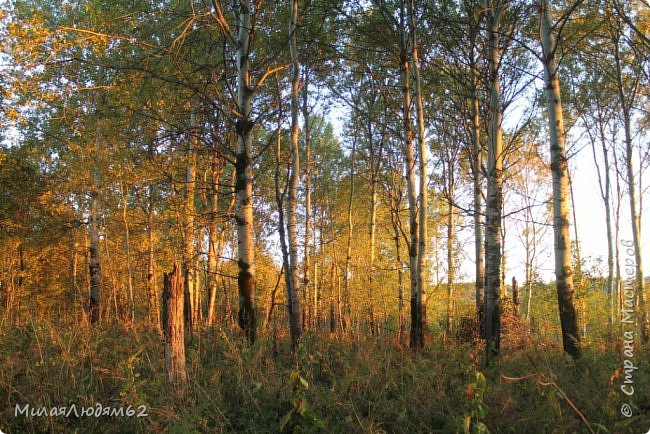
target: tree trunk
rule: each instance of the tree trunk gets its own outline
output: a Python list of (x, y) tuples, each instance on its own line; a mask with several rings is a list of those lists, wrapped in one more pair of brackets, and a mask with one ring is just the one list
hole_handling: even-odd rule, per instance
[(452, 329), (452, 325), (454, 321), (454, 293), (455, 271), (455, 259), (454, 255), (455, 237), (455, 225), (453, 199), (455, 194), (454, 187), (454, 169), (452, 160), (448, 160), (447, 181), (447, 191), (448, 195), (447, 212), (447, 301), (446, 334), (451, 338)]
[(290, 331), (292, 339), (292, 349), (293, 351), (298, 340), (294, 340), (295, 336), (295, 318), (292, 313), (292, 309), (293, 305), (292, 301), (293, 289), (292, 287), (293, 283), (290, 271), (290, 255), (289, 248), (287, 244), (287, 236), (286, 231), (287, 227), (285, 218), (284, 201), (286, 190), (281, 190), (280, 185), (280, 168), (282, 164), (281, 155), (282, 133), (282, 112), (278, 113), (278, 119), (276, 137), (276, 161), (274, 179), (275, 191), (278, 214), (278, 232), (280, 240), (280, 245), (282, 257), (282, 269), (284, 270), (285, 284), (287, 295), (287, 305), (289, 313)]
[(162, 331), (161, 327), (160, 308), (155, 276), (154, 240), (153, 228), (154, 226), (153, 218), (154, 210), (154, 189), (153, 185), (149, 185), (149, 205), (147, 211), (147, 238), (148, 246), (147, 251), (148, 255), (147, 270), (147, 285), (149, 297), (149, 312), (150, 320), (155, 326), (160, 333)]
[(93, 159), (93, 170), (91, 192), (90, 191), (91, 198), (89, 222), (89, 266), (90, 288), (89, 314), (91, 324), (97, 323), (100, 318), (101, 280), (99, 234), (99, 185), (100, 181), (99, 162), (99, 153), (102, 148), (101, 128), (97, 125), (97, 148), (94, 152)]
[(214, 317), (217, 289), (217, 270), (218, 256), (220, 253), (217, 234), (219, 182), (223, 171), (223, 166), (218, 163), (216, 154), (213, 154), (211, 163), (210, 212), (208, 227), (208, 278), (207, 276), (208, 299), (207, 325), (212, 326), (214, 322)]
[(186, 385), (187, 381), (184, 333), (184, 279), (177, 264), (174, 264), (172, 272), (164, 274), (163, 300), (163, 313), (162, 317), (163, 325), (165, 348), (165, 364), (168, 381), (173, 385), (180, 388)]
[(580, 357), (580, 347), (577, 316), (573, 301), (573, 273), (571, 265), (568, 199), (568, 167), (566, 151), (559, 78), (555, 58), (555, 42), (551, 31), (550, 14), (546, 0), (542, 0), (540, 7), (540, 39), (542, 45), (549, 132), (550, 136), (551, 166), (553, 185), (553, 202), (555, 265), (556, 283), (564, 350), (575, 359)]
[(476, 79), (472, 78), (473, 81), (471, 90), (472, 100), (471, 98), (472, 132), (472, 158), (473, 192), (474, 216), (473, 215), (475, 250), (475, 290), (477, 318), (481, 336), (484, 336), (484, 303), (485, 281), (483, 233), (481, 221), (482, 211), (482, 179), (481, 175), (482, 159), (482, 153), (480, 141), (480, 125), (478, 91)]
[(347, 236), (346, 257), (344, 275), (344, 299), (345, 318), (340, 318), (346, 328), (351, 328), (351, 312), (350, 299), (351, 265), (352, 240), (353, 230), (353, 223), (352, 214), (353, 210), (355, 167), (357, 137), (356, 124), (353, 141), (353, 145), (350, 157), (350, 188), (348, 201), (347, 220)]
[[(196, 149), (198, 142), (197, 131), (193, 130), (188, 145), (185, 178), (183, 220), (183, 261), (182, 268), (184, 279), (185, 303), (185, 321), (191, 336), (194, 328), (198, 326), (196, 313), (197, 309), (195, 295), (197, 282), (194, 277), (194, 269), (195, 249), (194, 245), (195, 239), (194, 217), (196, 212), (195, 203), (196, 169)], [(190, 124), (194, 130), (197, 124), (194, 113), (192, 113)], [(197, 109), (193, 105), (191, 109)]]
[(499, 74), (499, 68), (501, 57), (501, 52), (499, 46), (500, 24), (501, 16), (506, 6), (497, 0), (487, 13), (488, 27), (488, 52), (490, 95), (489, 119), (488, 172), (488, 182), (486, 212), (486, 295), (485, 334), (487, 342), (486, 352), (486, 360), (488, 364), (499, 353), (501, 324), (501, 301), (500, 297), (502, 248), (501, 243), (502, 209), (503, 195), (502, 191), (503, 173), (503, 162), (501, 89)]
[(376, 324), (374, 308), (374, 284), (376, 235), (377, 213), (378, 204), (377, 193), (377, 177), (373, 150), (371, 150), (371, 162), (370, 160), (372, 174), (371, 175), (371, 197), (369, 223), (369, 235), (370, 243), (368, 279), (368, 309), (370, 333), (375, 336), (376, 332)]
[[(607, 261), (608, 270), (606, 286), (610, 301), (610, 326), (613, 334), (616, 315), (616, 302), (614, 296), (615, 292), (614, 259), (611, 194), (612, 189), (610, 175), (610, 161), (605, 128), (608, 121), (605, 117), (603, 108), (598, 101), (593, 114), (597, 129), (597, 136), (593, 134), (588, 125), (590, 122), (585, 116), (584, 120), (586, 128), (591, 144), (592, 150), (592, 154), (598, 178), (598, 183), (602, 200), (605, 207), (606, 231), (608, 252)], [(598, 161), (596, 147), (597, 142), (600, 142), (603, 161), (603, 171)]]
[(288, 217), (289, 266), (287, 270), (288, 282), (287, 292), (289, 307), (289, 313), (292, 350), (296, 350), (303, 331), (303, 318), (299, 294), (298, 263), (297, 216), (298, 189), (300, 178), (300, 157), (298, 140), (299, 132), (299, 100), (300, 78), (300, 66), (298, 56), (296, 37), (298, 26), (298, 0), (293, 0), (291, 19), (289, 27), (290, 41), (290, 51), (292, 64), (291, 115), (291, 132), (290, 136), (292, 161), (289, 192)]
[(391, 209), (393, 224), (395, 247), (395, 260), (398, 276), (398, 339), (401, 345), (404, 337), (404, 283), (403, 285), (404, 277), (404, 273), (401, 255), (401, 245), (400, 241), (401, 237), (401, 233), (398, 222), (399, 216), (399, 200), (396, 200), (396, 205), (394, 205), (395, 213)]
[(124, 227), (124, 246), (126, 259), (127, 279), (127, 284), (130, 308), (130, 321), (135, 322), (135, 305), (132, 270), (130, 244), (130, 230), (127, 213), (128, 207), (128, 190), (126, 186), (122, 184), (122, 198), (123, 202), (122, 215), (122, 219)]
[(238, 69), (237, 80), (237, 91), (238, 99), (237, 110), (239, 115), (236, 125), (236, 130), (238, 142), (236, 160), (236, 185), (237, 207), (236, 213), (238, 248), (238, 277), (239, 307), (238, 322), (251, 344), (256, 339), (255, 285), (255, 257), (252, 196), (253, 183), (252, 150), (252, 131), (253, 125), (252, 116), (253, 88), (251, 82), (250, 61), (249, 57), (252, 4), (251, 0), (241, 0), (239, 6), (237, 64)]
[(520, 299), (519, 285), (515, 277), (513, 275), (512, 282), (512, 293), (513, 305), (514, 313), (517, 317), (519, 315)]
[(416, 296), (411, 308), (415, 305), (416, 314), (414, 331), (412, 335), (413, 341), (411, 345), (415, 348), (420, 348), (424, 346), (424, 334), (426, 330), (426, 294), (427, 288), (426, 259), (427, 247), (428, 175), (428, 163), (424, 121), (424, 112), (422, 99), (415, 17), (414, 0), (407, 0), (410, 35), (411, 61), (413, 65), (414, 89), (414, 96), (416, 100), (417, 123), (418, 131), (419, 172), (420, 187), (418, 204), (419, 208), (418, 222), (419, 226), (417, 249), (417, 264), (416, 268), (417, 282)]
[(407, 37), (408, 29), (406, 22), (405, 2), (411, 0), (403, 0), (401, 4), (400, 17), (401, 36), (400, 43), (400, 70), (403, 101), (404, 153), (404, 160), (407, 184), (407, 193), (409, 212), (409, 232), (410, 236), (408, 249), (410, 276), (410, 295), (411, 317), (410, 346), (417, 349), (423, 345), (422, 326), (418, 301), (418, 272), (417, 268), (418, 260), (418, 217), (417, 208), (418, 204), (415, 177), (415, 162), (414, 137), (412, 124), (411, 101), (411, 87), (410, 83), (411, 69), (410, 54), (408, 48), (409, 41)]
[[(305, 295), (309, 293), (310, 283), (312, 248), (312, 213), (311, 194), (312, 190), (311, 181), (312, 172), (311, 151), (311, 143), (310, 116), (308, 104), (308, 72), (305, 72), (305, 77), (303, 85), (303, 102), (302, 107), (304, 136), (305, 142), (305, 179), (304, 183), (305, 197), (305, 223), (304, 246), (303, 275), (303, 287)], [(318, 321), (315, 319), (317, 306), (315, 304), (312, 309), (312, 315), (314, 318), (314, 324)], [(314, 291), (318, 290), (317, 289), (316, 275), (314, 280)]]
[(640, 311), (639, 320), (641, 331), (642, 342), (647, 343), (650, 339), (650, 324), (645, 299), (641, 239), (641, 224), (637, 201), (637, 184), (635, 180), (633, 157), (633, 148), (631, 106), (635, 96), (632, 90), (633, 95), (626, 95), (623, 80), (623, 68), (621, 61), (619, 43), (620, 35), (618, 34), (614, 37), (616, 76), (616, 82), (624, 129), (625, 152), (624, 157), (625, 161), (626, 179), (625, 179), (628, 189), (629, 204), (632, 223), (632, 241), (634, 250), (635, 266), (635, 280), (634, 287), (638, 301), (638, 307)]

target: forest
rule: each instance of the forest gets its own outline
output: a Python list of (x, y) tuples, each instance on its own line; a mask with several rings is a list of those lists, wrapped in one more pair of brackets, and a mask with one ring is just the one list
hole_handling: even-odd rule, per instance
[(643, 216), (650, 162), (650, 2), (644, 0), (61, 0), (0, 0), (0, 433), (644, 433), (650, 429), (650, 322), (643, 262), (650, 260), (650, 234)]

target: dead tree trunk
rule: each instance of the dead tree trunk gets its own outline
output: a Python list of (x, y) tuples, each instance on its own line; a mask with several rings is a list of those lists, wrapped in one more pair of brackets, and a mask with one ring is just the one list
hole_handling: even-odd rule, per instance
[(519, 286), (515, 277), (513, 275), (512, 282), (512, 289), (513, 307), (515, 315), (519, 316), (520, 298)]
[(179, 268), (178, 264), (174, 264), (172, 272), (164, 274), (163, 300), (163, 316), (162, 314), (165, 351), (165, 364), (168, 381), (173, 385), (179, 388), (183, 387), (187, 382), (184, 333), (184, 278)]

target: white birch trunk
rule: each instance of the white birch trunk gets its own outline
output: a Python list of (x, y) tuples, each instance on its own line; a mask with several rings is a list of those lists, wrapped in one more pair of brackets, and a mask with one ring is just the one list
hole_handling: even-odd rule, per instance
[(252, 0), (241, 0), (238, 4), (239, 8), (238, 19), (237, 75), (238, 119), (236, 125), (237, 141), (236, 176), (236, 190), (237, 204), (236, 213), (238, 248), (238, 274), (239, 308), (238, 321), (240, 326), (251, 343), (255, 341), (256, 335), (255, 290), (255, 259), (252, 194), (253, 188), (252, 146), (252, 106), (254, 89), (252, 88), (249, 54), (251, 25)]
[(299, 295), (298, 262), (297, 221), (296, 213), (297, 209), (297, 198), (300, 176), (299, 133), (299, 100), (300, 78), (300, 66), (298, 56), (296, 37), (298, 26), (298, 0), (293, 0), (291, 4), (292, 8), (291, 19), (289, 24), (290, 44), (290, 52), (292, 64), (291, 115), (291, 135), (290, 133), (292, 163), (289, 192), (288, 215), (289, 265), (287, 272), (289, 278), (287, 292), (289, 307), (289, 314), (292, 349), (295, 350), (302, 335), (303, 320)]
[(505, 8), (499, 0), (490, 3), (490, 7), (487, 12), (489, 81), (490, 85), (489, 126), (488, 162), (487, 169), (488, 179), (486, 213), (486, 245), (485, 249), (486, 259), (486, 290), (485, 334), (487, 341), (486, 355), (488, 364), (492, 358), (498, 355), (500, 345), (501, 311), (501, 301), (500, 297), (502, 248), (501, 244), (502, 208), (503, 194), (502, 190), (503, 174), (503, 160), (501, 88), (499, 74), (499, 68), (501, 57), (501, 51), (499, 45), (500, 20)]
[(542, 0), (540, 6), (541, 10), (540, 23), (540, 38), (542, 46), (549, 133), (550, 137), (551, 166), (553, 189), (553, 209), (555, 264), (556, 282), (564, 349), (571, 356), (576, 359), (580, 357), (580, 346), (577, 314), (573, 301), (574, 290), (573, 283), (573, 271), (571, 265), (571, 248), (569, 228), (568, 179), (568, 165), (566, 151), (559, 78), (555, 58), (555, 42), (551, 31), (550, 14), (546, 0)]

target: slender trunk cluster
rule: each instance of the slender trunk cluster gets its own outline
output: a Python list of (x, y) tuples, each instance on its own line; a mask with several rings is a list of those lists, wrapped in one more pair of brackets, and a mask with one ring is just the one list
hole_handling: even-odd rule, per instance
[[(403, 98), (403, 115), (405, 147), (404, 152), (406, 171), (410, 237), (409, 246), (409, 261), (411, 276), (411, 292), (410, 296), (411, 318), (410, 344), (412, 348), (418, 349), (424, 347), (424, 336), (426, 325), (426, 288), (427, 280), (425, 268), (427, 244), (427, 189), (428, 185), (427, 164), (427, 154), (418, 56), (417, 39), (415, 31), (415, 21), (413, 0), (406, 0), (401, 3), (400, 16), (400, 25), (402, 30), (400, 40), (400, 75)], [(411, 92), (415, 98), (418, 133), (419, 168), (419, 193), (416, 183), (416, 163), (411, 106)], [(411, 76), (414, 80), (414, 89), (411, 88)]]

